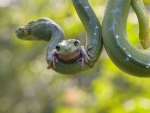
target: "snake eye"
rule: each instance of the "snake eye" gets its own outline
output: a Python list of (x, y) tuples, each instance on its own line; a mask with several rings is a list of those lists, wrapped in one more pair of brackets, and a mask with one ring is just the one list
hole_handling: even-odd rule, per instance
[(74, 43), (75, 46), (78, 46), (79, 42), (77, 39)]
[(28, 30), (24, 30), (24, 34), (28, 35), (29, 34)]
[(58, 44), (56, 47), (57, 52), (58, 51), (60, 50), (60, 46)]

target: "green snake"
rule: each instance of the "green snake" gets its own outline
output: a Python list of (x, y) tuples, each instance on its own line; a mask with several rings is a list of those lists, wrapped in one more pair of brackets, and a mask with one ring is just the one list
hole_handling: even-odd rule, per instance
[[(148, 37), (148, 25), (149, 27), (147, 16), (145, 12), (145, 10), (144, 5), (143, 5), (141, 0), (107, 0), (107, 3), (103, 20), (102, 25), (102, 34), (103, 38), (104, 46), (110, 58), (118, 68), (119, 68), (123, 71), (129, 74), (140, 77), (150, 77), (150, 53), (149, 49), (150, 45)], [(139, 20), (140, 33), (139, 33), (141, 44), (145, 50), (139, 50), (132, 46), (128, 40), (127, 38), (126, 29), (126, 24), (129, 11), (131, 4), (133, 8), (134, 8)]]
[[(103, 36), (103, 42), (106, 50), (109, 56), (114, 63), (122, 70), (127, 73), (135, 76), (144, 77), (149, 77), (150, 73), (150, 54), (149, 50), (139, 50), (131, 45), (127, 38), (126, 31), (126, 23), (129, 12), (130, 6), (131, 4), (134, 9), (138, 17), (140, 30), (139, 35), (141, 44), (144, 49), (148, 49), (150, 45), (148, 35), (149, 31), (148, 30), (148, 18), (146, 13), (145, 8), (141, 0), (107, 0), (105, 12), (102, 25), (102, 33), (101, 30), (101, 26), (91, 6), (87, 0), (72, 0), (73, 4), (85, 28), (87, 36), (87, 42), (86, 46), (87, 50), (87, 53), (90, 52), (89, 56), (92, 55), (98, 59), (100, 55), (102, 48), (102, 34)], [(53, 51), (54, 49), (59, 50), (65, 43), (68, 47), (67, 43), (72, 43), (72, 40), (60, 42), (65, 39), (64, 33), (60, 26), (51, 20), (46, 18), (41, 18), (40, 20), (34, 21), (29, 22), (26, 26), (20, 27), (18, 28), (16, 33), (18, 38), (25, 40), (40, 40), (49, 41), (46, 51), (46, 59), (48, 64), (50, 68), (52, 68), (56, 71), (63, 74), (74, 74), (84, 71), (80, 69), (83, 64), (83, 60), (82, 63), (73, 59), (77, 57), (73, 52), (71, 55), (73, 57), (62, 55), (57, 55), (58, 58), (54, 59), (52, 63), (57, 65), (52, 66), (48, 58), (49, 56), (49, 52)], [(97, 60), (91, 62), (91, 64), (86, 61), (87, 65), (85, 65), (84, 70), (89, 69)], [(74, 45), (78, 44), (78, 41), (73, 42)], [(92, 47), (92, 50), (87, 48)], [(69, 49), (66, 46), (65, 49)], [(80, 56), (77, 50), (78, 55)]]
[[(26, 40), (38, 40), (49, 41), (48, 45), (46, 49), (46, 60), (48, 64), (48, 68), (51, 68), (57, 72), (63, 74), (76, 74), (80, 72), (84, 71), (88, 69), (94, 65), (98, 59), (101, 53), (103, 44), (102, 41), (102, 29), (100, 23), (91, 6), (88, 0), (72, 0), (72, 2), (80, 19), (84, 26), (86, 33), (87, 38), (86, 39), (86, 47), (85, 45), (86, 50), (85, 51), (84, 46), (81, 46), (80, 50), (75, 50), (79, 47), (79, 41), (77, 40), (64, 40), (65, 36), (63, 31), (61, 27), (53, 21), (47, 18), (41, 18), (36, 21), (32, 21), (27, 24), (28, 25), (18, 27), (16, 31), (16, 34), (19, 39)], [(75, 49), (70, 47), (70, 46), (74, 46), (76, 48)], [(84, 59), (85, 55), (88, 59)], [(61, 50), (61, 48), (62, 47), (65, 49)], [(72, 54), (71, 51), (75, 51)], [(85, 66), (84, 64), (85, 61)]]

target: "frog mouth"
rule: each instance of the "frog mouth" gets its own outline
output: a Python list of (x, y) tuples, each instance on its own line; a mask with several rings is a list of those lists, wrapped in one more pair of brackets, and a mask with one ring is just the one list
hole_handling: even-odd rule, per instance
[(79, 48), (78, 50), (74, 51), (74, 52), (67, 55), (58, 55), (58, 58), (62, 59), (62, 60), (67, 62), (70, 61), (75, 60), (81, 57), (81, 52)]

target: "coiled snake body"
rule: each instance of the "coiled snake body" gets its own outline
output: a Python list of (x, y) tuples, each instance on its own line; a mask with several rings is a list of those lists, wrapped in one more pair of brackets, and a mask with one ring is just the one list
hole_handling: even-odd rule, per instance
[[(98, 59), (100, 55), (102, 48), (102, 34), (103, 36), (103, 42), (106, 50), (110, 58), (120, 69), (129, 74), (134, 75), (140, 77), (150, 77), (150, 50), (139, 50), (131, 45), (127, 38), (126, 31), (126, 23), (129, 12), (130, 6), (131, 4), (134, 9), (138, 17), (140, 29), (139, 35), (141, 44), (144, 49), (149, 49), (150, 45), (148, 36), (149, 30), (149, 26), (148, 18), (146, 14), (145, 8), (141, 0), (107, 0), (105, 12), (102, 25), (102, 33), (101, 30), (101, 26), (91, 6), (87, 0), (72, 0), (73, 4), (85, 28), (87, 36), (87, 45), (86, 43), (87, 52), (84, 48), (84, 46), (79, 47), (79, 41), (70, 40), (61, 42), (64, 38), (64, 34), (62, 29), (54, 22), (51, 20), (46, 18), (42, 18), (37, 21), (33, 21), (29, 22), (26, 26), (20, 27), (16, 30), (17, 37), (21, 39), (28, 40), (41, 40), (50, 41), (47, 47), (46, 52), (46, 59), (48, 64), (49, 64), (48, 68), (52, 68), (56, 71), (63, 74), (74, 74), (84, 71), (80, 69), (83, 67), (84, 62), (89, 65), (85, 65), (84, 70), (88, 69), (98, 60), (92, 61), (93, 57)], [(58, 52), (61, 48), (59, 47), (64, 47), (64, 51)], [(83, 62), (77, 62), (77, 58), (80, 60)], [(86, 56), (87, 60), (82, 58)], [(74, 48), (70, 49), (73, 44)], [(70, 42), (72, 45), (67, 45)]]
[[(64, 74), (75, 74), (86, 70), (93, 66), (94, 64), (98, 59), (100, 55), (102, 48), (102, 35), (101, 30), (102, 32), (101, 26), (98, 19), (95, 14), (91, 6), (88, 1), (89, 0), (72, 0), (72, 2), (84, 26), (86, 33), (87, 37), (86, 42), (87, 53), (83, 46), (81, 46), (80, 50), (77, 49), (79, 45), (78, 46), (78, 41), (69, 40), (63, 41), (61, 40), (64, 40), (64, 33), (62, 29), (56, 23), (51, 20), (47, 18), (42, 18), (36, 21), (32, 21), (30, 22), (26, 25), (22, 27), (18, 27), (16, 31), (16, 34), (19, 39), (26, 40), (40, 40), (49, 41), (49, 43), (46, 50), (46, 60), (48, 64), (48, 68), (52, 68), (57, 72)], [(59, 50), (61, 50), (60, 46), (64, 47), (63, 56)], [(85, 61), (86, 65), (84, 67), (83, 64)], [(73, 48), (69, 47), (71, 46), (73, 45), (75, 47)], [(75, 51), (72, 54), (71, 51)], [(93, 59), (96, 58), (93, 62), (92, 58)], [(76, 62), (80, 60), (82, 61), (80, 62)], [(69, 43), (73, 44), (69, 45), (68, 43)], [(83, 68), (85, 69), (81, 69), (81, 67)], [(78, 58), (78, 59), (75, 58), (79, 57)]]
[[(148, 34), (148, 28), (144, 25), (149, 26), (144, 23), (148, 23), (147, 20), (144, 20), (145, 16), (147, 16), (142, 13), (139, 12), (145, 10), (141, 3), (141, 0), (107, 0), (107, 4), (103, 20), (102, 25), (102, 30), (104, 45), (107, 52), (109, 56), (116, 66), (118, 66), (120, 69), (129, 74), (140, 77), (150, 77), (150, 51), (148, 50), (139, 50), (132, 46), (131, 45), (127, 38), (126, 31), (126, 23), (129, 12), (130, 6), (131, 4), (135, 4), (135, 7), (138, 8), (139, 11), (136, 12), (139, 17), (143, 17), (143, 19), (141, 18), (140, 23), (140, 29), (141, 43), (144, 49), (148, 49), (150, 44), (147, 42), (149, 41), (147, 37), (146, 37)], [(139, 14), (143, 14), (144, 15), (139, 15)]]

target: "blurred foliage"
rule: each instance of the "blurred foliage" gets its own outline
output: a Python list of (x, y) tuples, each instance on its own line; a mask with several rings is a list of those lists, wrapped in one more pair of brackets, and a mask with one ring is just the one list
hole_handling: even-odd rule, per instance
[[(66, 34), (66, 38), (75, 38), (81, 40), (84, 44), (85, 36), (84, 29), (78, 17), (70, 0), (0, 0), (0, 113), (150, 113), (150, 91), (149, 89), (150, 85), (149, 78), (140, 78), (131, 76), (126, 74), (120, 70), (112, 63), (104, 50), (98, 62), (92, 70), (76, 75), (67, 76), (69, 75), (62, 75), (51, 70), (46, 70), (45, 53), (47, 42), (36, 42), (22, 41), (16, 38), (15, 33), (14, 33), (17, 26), (24, 25), (30, 21), (35, 20), (41, 17), (49, 17), (61, 26), (64, 30)], [(138, 22), (133, 10), (131, 8), (127, 27), (129, 39), (134, 46), (141, 48), (138, 38)], [(101, 23), (106, 2), (105, 0), (90, 0), (91, 3)], [(150, 0), (144, 0), (148, 13), (150, 14)]]

